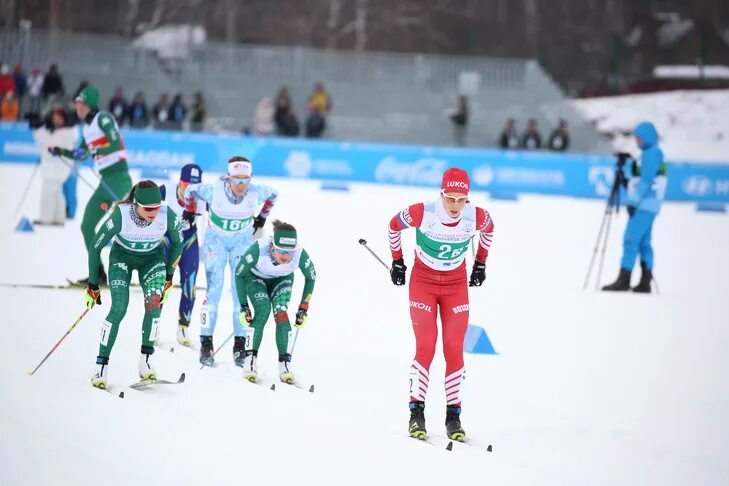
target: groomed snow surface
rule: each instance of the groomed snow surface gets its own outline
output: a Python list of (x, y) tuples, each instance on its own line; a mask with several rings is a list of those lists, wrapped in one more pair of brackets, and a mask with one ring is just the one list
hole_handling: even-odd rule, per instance
[[(125, 386), (135, 382), (142, 314), (141, 293), (134, 290), (110, 362), (111, 394), (91, 388), (88, 381), (93, 371), (101, 324), (109, 308), (109, 292), (32, 378), (27, 375), (84, 309), (82, 291), (1, 287), (4, 335), (0, 379), (0, 485), (179, 485), (272, 484), (345, 485), (356, 484), (729, 485), (729, 370), (727, 302), (729, 295), (729, 221), (726, 215), (695, 213), (693, 205), (667, 204), (656, 222), (654, 240), (660, 295), (607, 294), (581, 288), (605, 206), (600, 201), (547, 197), (523, 197), (517, 202), (489, 200), (484, 194), (473, 194), (472, 201), (489, 209), (497, 226), (484, 288), (471, 289), (471, 323), (485, 327), (498, 355), (466, 355), (468, 377), (463, 394), (463, 426), (476, 443), (445, 450), (443, 360), (439, 351), (432, 367), (426, 417), (435, 447), (407, 437), (408, 369), (415, 350), (408, 312), (407, 288), (394, 288), (386, 271), (357, 242), (362, 237), (388, 263), (386, 226), (391, 216), (410, 203), (437, 198), (437, 190), (357, 184), (348, 192), (322, 192), (317, 182), (261, 178), (281, 191), (273, 215), (297, 225), (301, 240), (316, 263), (318, 278), (307, 327), (300, 333), (292, 364), (303, 386), (316, 385), (314, 394), (281, 384), (269, 391), (277, 376), (273, 323), (268, 324), (259, 362), (266, 381), (263, 387), (244, 382), (232, 361), (231, 343), (218, 354), (216, 368), (199, 370), (198, 354), (175, 343), (177, 289), (164, 310), (161, 344), (153, 358), (162, 377), (176, 379), (181, 372), (188, 374), (185, 384), (134, 391)], [(32, 234), (12, 231), (21, 216), (38, 217), (39, 177), (17, 215), (13, 213), (33, 167), (4, 164), (0, 166), (2, 204), (2, 283), (57, 283), (86, 274), (86, 260), (79, 228), (80, 216), (63, 228), (39, 227)], [(602, 284), (616, 278), (626, 217), (623, 213), (613, 222)], [(216, 347), (231, 331), (231, 298), (225, 294), (215, 335)], [(412, 266), (413, 231), (404, 238), (408, 266)], [(199, 331), (198, 309), (205, 291), (199, 291), (192, 333)], [(79, 181), (81, 209), (91, 191)], [(299, 298), (302, 278), (298, 274), (295, 299)]]

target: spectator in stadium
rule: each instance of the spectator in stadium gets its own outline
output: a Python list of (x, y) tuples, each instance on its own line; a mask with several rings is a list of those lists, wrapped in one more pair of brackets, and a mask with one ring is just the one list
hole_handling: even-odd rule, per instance
[(182, 94), (178, 93), (173, 99), (173, 102), (169, 109), (168, 119), (170, 123), (170, 127), (175, 130), (182, 130), (184, 121), (187, 113), (187, 109), (183, 101)]
[(331, 97), (324, 87), (323, 83), (316, 83), (312, 92), (308, 100), (308, 105), (309, 113), (306, 122), (306, 136), (312, 138), (320, 138), (326, 128), (326, 120), (328, 115), (332, 108), (332, 102)]
[(37, 68), (34, 68), (28, 81), (28, 94), (29, 102), (26, 111), (27, 114), (40, 116), (41, 106), (42, 89), (44, 78), (41, 69)]
[(50, 65), (50, 67), (44, 78), (41, 92), (44, 101), (52, 103), (54, 99), (58, 100), (62, 100), (65, 93), (65, 90), (62, 77), (56, 64)]
[(535, 119), (530, 119), (527, 124), (527, 128), (522, 137), (521, 144), (522, 148), (530, 150), (537, 149), (541, 148), (542, 144), (542, 140), (541, 135), (538, 129), (537, 122)]
[(191, 124), (190, 127), (192, 131), (198, 132), (203, 130), (206, 113), (206, 106), (201, 92), (196, 92), (194, 95), (194, 100), (191, 108), (192, 110)]
[(135, 94), (134, 101), (130, 104), (128, 111), (128, 117), (131, 128), (145, 128), (149, 123), (149, 118), (147, 106), (144, 98), (144, 94), (140, 91)]
[(555, 151), (566, 151), (568, 148), (570, 143), (570, 139), (569, 135), (567, 131), (567, 125), (565, 119), (560, 119), (556, 128), (552, 132), (549, 139), (548, 144), (549, 149)]
[(154, 127), (160, 129), (165, 129), (169, 128), (169, 108), (170, 110), (169, 98), (167, 94), (162, 94), (158, 102), (152, 107), (153, 115)]
[(515, 124), (515, 120), (510, 118), (507, 121), (500, 135), (499, 140), (499, 144), (500, 148), (513, 150), (519, 148), (519, 139)]
[(331, 97), (324, 87), (323, 83), (316, 83), (308, 101), (310, 109), (326, 117), (333, 108)]
[(5, 93), (5, 94), (0, 105), (0, 120), (5, 121), (13, 122), (19, 119), (20, 110), (19, 103), (15, 96), (13, 91), (9, 91)]
[(24, 99), (27, 92), (28, 84), (28, 79), (23, 69), (21, 64), (17, 64), (14, 69), (13, 76), (14, 81), (15, 85), (15, 94), (17, 98), (21, 108), (21, 113)]
[(4, 99), (8, 92), (15, 92), (16, 87), (15, 86), (14, 77), (10, 74), (9, 67), (5, 64), (0, 65), (0, 97)]
[(460, 95), (458, 98), (458, 108), (449, 116), (454, 126), (454, 141), (457, 146), (466, 146), (466, 131), (468, 122), (469, 114), (468, 101), (466, 95)]
[(288, 90), (286, 86), (282, 86), (279, 90), (276, 99), (276, 107), (274, 117), (274, 119), (278, 133), (283, 136), (299, 136), (300, 127), (298, 119), (294, 111), (289, 95)]
[(109, 102), (108, 111), (113, 115), (116, 120), (118, 125), (120, 126), (124, 125), (127, 119), (128, 111), (128, 104), (123, 95), (123, 91), (121, 87), (117, 87), (113, 96)]
[(275, 109), (272, 100), (268, 97), (263, 97), (258, 103), (254, 114), (253, 127), (253, 133), (257, 135), (267, 136), (275, 134), (276, 126), (274, 122), (274, 117)]

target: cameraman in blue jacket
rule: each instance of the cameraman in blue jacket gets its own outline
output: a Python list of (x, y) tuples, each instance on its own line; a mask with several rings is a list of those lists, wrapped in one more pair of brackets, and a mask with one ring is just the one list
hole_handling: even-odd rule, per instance
[(631, 165), (626, 164), (620, 169), (625, 177), (627, 194), (627, 208), (629, 218), (624, 237), (624, 248), (619, 276), (615, 282), (601, 289), (607, 291), (630, 291), (630, 277), (637, 256), (639, 253), (642, 272), (639, 284), (631, 289), (635, 292), (651, 293), (653, 261), (653, 250), (651, 244), (652, 229), (655, 218), (659, 212), (667, 185), (666, 172), (667, 166), (662, 152), (658, 145), (658, 134), (653, 124), (649, 122), (642, 122), (632, 131), (642, 152), (639, 165), (634, 160)]

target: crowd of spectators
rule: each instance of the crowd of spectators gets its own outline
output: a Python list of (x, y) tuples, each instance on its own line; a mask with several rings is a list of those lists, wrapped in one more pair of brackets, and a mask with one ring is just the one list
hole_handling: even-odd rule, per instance
[[(287, 86), (281, 86), (273, 100), (268, 97), (261, 98), (254, 113), (252, 128), (243, 131), (263, 136), (276, 135), (290, 137), (298, 137), (301, 133), (301, 126)], [(327, 124), (327, 118), (333, 107), (332, 98), (322, 83), (316, 83), (307, 101), (306, 116), (304, 127), (304, 135), (308, 138), (321, 138), (325, 132)]]
[[(560, 119), (548, 138), (546, 146), (543, 145), (543, 140), (536, 119), (529, 119), (524, 131), (520, 134), (516, 127), (516, 120), (508, 119), (498, 139), (497, 143), (500, 148), (510, 150), (536, 150), (544, 148), (555, 151), (566, 151), (571, 143), (567, 128), (566, 120)], [(454, 143), (458, 146), (466, 146), (466, 133), (469, 120), (469, 111), (468, 100), (466, 96), (460, 95), (457, 102), (457, 108), (446, 112), (453, 125), (454, 131)]]
[[(11, 71), (7, 64), (0, 63), (0, 120), (7, 121), (38, 119), (41, 115), (59, 107), (65, 109), (68, 124), (78, 123), (74, 107), (75, 96), (89, 83), (83, 80), (74, 92), (67, 94), (59, 67), (53, 63), (45, 73), (36, 67), (28, 77), (20, 63)], [(107, 109), (116, 118), (118, 125), (139, 128), (203, 131), (208, 112), (202, 92), (194, 93), (192, 103), (188, 106), (182, 93), (169, 94), (164, 92), (153, 105), (149, 106), (143, 92), (138, 90), (132, 98), (127, 98), (122, 87), (117, 87), (108, 102)], [(303, 126), (292, 101), (292, 97), (287, 86), (281, 86), (274, 97), (264, 97), (258, 103), (253, 114), (252, 125), (243, 129), (244, 133), (266, 136), (275, 135), (289, 137), (321, 138), (326, 133), (328, 117), (333, 108), (332, 97), (322, 83), (316, 83), (307, 99), (304, 115)], [(535, 119), (529, 119), (524, 130), (520, 134), (513, 119), (508, 119), (505, 124), (497, 143), (500, 148), (511, 150), (533, 150), (545, 148), (556, 151), (564, 151), (569, 148), (570, 138), (565, 120), (560, 120), (545, 142)], [(466, 133), (469, 120), (469, 108), (467, 96), (460, 95), (455, 109), (447, 114), (454, 126), (454, 144), (461, 146), (466, 145)]]
[[(28, 77), (21, 65), (16, 65), (12, 73), (6, 64), (0, 62), (0, 121), (37, 120), (54, 110), (61, 108), (65, 110), (68, 125), (78, 123), (74, 106), (76, 95), (85, 87), (90, 84), (83, 80), (75, 91), (68, 93), (57, 65), (51, 65), (46, 74), (36, 67)], [(127, 99), (122, 88), (118, 86), (109, 100), (106, 108), (116, 118), (118, 125), (139, 128), (153, 128), (173, 130), (182, 130), (187, 120), (191, 131), (202, 131), (206, 116), (206, 107), (202, 92), (194, 93), (192, 104), (188, 107), (185, 103), (183, 93), (176, 93), (170, 103), (168, 94), (161, 95), (157, 103), (148, 108), (143, 91), (137, 92), (132, 99)]]
[(508, 119), (499, 137), (498, 144), (501, 149), (516, 150), (522, 149), (529, 150), (533, 150), (545, 148), (555, 151), (565, 151), (569, 148), (570, 142), (570, 138), (565, 120), (560, 119), (557, 126), (553, 129), (547, 141), (546, 146), (542, 144), (544, 143), (536, 119), (528, 119), (526, 129), (519, 135), (516, 127), (516, 123), (514, 119)]

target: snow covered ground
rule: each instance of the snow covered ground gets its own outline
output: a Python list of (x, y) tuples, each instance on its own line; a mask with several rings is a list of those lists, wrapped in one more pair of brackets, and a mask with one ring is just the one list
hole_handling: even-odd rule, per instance
[(729, 90), (710, 90), (706, 91), (674, 91), (658, 93), (573, 100), (573, 104), (585, 118), (595, 123), (598, 131), (610, 135), (615, 149), (637, 152), (633, 139), (624, 135), (629, 135), (637, 123), (644, 121), (652, 121), (656, 126), (661, 138), (661, 146), (668, 161), (711, 162), (729, 162)]
[[(269, 326), (259, 360), (267, 387), (245, 383), (232, 363), (230, 343), (219, 355), (217, 367), (200, 371), (196, 352), (175, 345), (176, 312), (170, 304), (163, 314), (162, 344), (175, 347), (174, 353), (159, 349), (154, 358), (164, 378), (187, 372), (185, 384), (135, 391), (124, 387), (135, 380), (142, 312), (141, 294), (133, 293), (110, 363), (111, 392), (125, 391), (125, 399), (89, 387), (101, 323), (109, 308), (108, 293), (34, 376), (26, 376), (84, 309), (81, 291), (0, 287), (5, 343), (0, 374), (0, 485), (53, 485), (384, 484), (665, 485), (724, 485), (729, 483), (729, 388), (727, 384), (729, 330), (726, 301), (729, 296), (729, 220), (726, 216), (694, 212), (693, 205), (667, 204), (655, 227), (656, 273), (662, 295), (611, 295), (580, 289), (603, 212), (602, 202), (552, 197), (522, 197), (519, 202), (493, 201), (478, 193), (471, 199), (490, 210), (497, 226), (485, 286), (471, 291), (471, 322), (485, 328), (499, 356), (468, 355), (463, 424), (475, 445), (456, 445), (452, 452), (445, 450), (444, 423), (443, 360), (436, 355), (425, 418), (437, 448), (406, 437), (408, 368), (415, 348), (408, 317), (407, 289), (393, 287), (385, 270), (357, 242), (362, 236), (387, 261), (386, 225), (390, 217), (407, 204), (436, 197), (436, 190), (357, 184), (348, 192), (321, 192), (316, 182), (268, 179), (282, 194), (273, 215), (294, 223), (317, 266), (318, 277), (308, 326), (300, 333), (293, 363), (303, 385), (316, 384), (314, 394), (282, 385), (270, 392), (276, 369), (275, 343)], [(0, 209), (5, 224), (0, 237), (1, 283), (63, 283), (66, 277), (81, 277), (86, 270), (78, 219), (64, 228), (37, 228), (33, 234), (12, 231), (20, 216), (37, 217), (39, 180), (17, 216), (13, 212), (33, 168), (1, 164), (0, 187), (6, 202)], [(612, 230), (602, 283), (616, 278), (625, 215), (621, 213)], [(224, 297), (215, 337), (217, 345), (231, 332), (231, 300)], [(411, 261), (413, 233), (403, 240)], [(79, 182), (82, 203), (91, 192)]]

